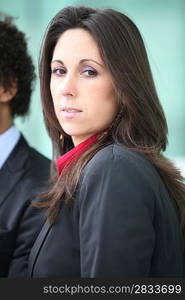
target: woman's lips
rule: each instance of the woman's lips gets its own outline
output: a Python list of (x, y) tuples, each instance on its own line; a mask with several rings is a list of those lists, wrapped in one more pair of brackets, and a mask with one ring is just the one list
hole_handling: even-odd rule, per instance
[(78, 109), (74, 108), (70, 108), (64, 107), (66, 108), (62, 108), (61, 111), (62, 117), (69, 119), (74, 118), (74, 117), (79, 116), (80, 113), (82, 113), (82, 111)]

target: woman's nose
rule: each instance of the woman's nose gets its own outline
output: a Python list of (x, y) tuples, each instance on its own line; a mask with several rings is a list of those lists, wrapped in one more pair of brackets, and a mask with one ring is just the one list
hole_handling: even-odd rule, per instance
[(74, 75), (68, 74), (63, 78), (63, 79), (61, 83), (61, 89), (62, 95), (66, 96), (67, 95), (75, 96), (77, 93), (76, 79), (75, 79)]

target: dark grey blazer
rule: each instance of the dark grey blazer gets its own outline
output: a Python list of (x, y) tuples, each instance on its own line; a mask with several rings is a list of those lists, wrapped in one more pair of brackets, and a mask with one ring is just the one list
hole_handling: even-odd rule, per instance
[(26, 276), (27, 272), (28, 255), (35, 239), (41, 229), (45, 219), (41, 211), (33, 207), (30, 202), (40, 190), (44, 188), (44, 182), (49, 178), (50, 166), (50, 161), (35, 150), (29, 147), (22, 135), (17, 144), (0, 171), (0, 277), (22, 277)]
[(182, 277), (184, 270), (184, 243), (175, 208), (159, 175), (149, 161), (141, 155), (130, 151), (118, 145), (110, 145), (99, 151), (85, 167), (76, 195), (74, 205), (69, 207), (62, 205), (55, 224), (50, 227), (46, 222), (32, 249), (29, 260), (29, 277), (83, 277), (87, 278), (110, 277), (114, 278), (123, 277)]

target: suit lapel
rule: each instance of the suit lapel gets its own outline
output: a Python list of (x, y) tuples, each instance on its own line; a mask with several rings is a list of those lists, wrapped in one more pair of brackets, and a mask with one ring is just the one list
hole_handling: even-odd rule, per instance
[(28, 265), (28, 277), (33, 277), (34, 267), (36, 263), (37, 258), (41, 248), (49, 232), (52, 227), (48, 223), (48, 221), (46, 221), (42, 228), (42, 229), (39, 234), (34, 244), (30, 253)]
[(2, 204), (8, 196), (11, 191), (16, 184), (24, 174), (26, 170), (25, 165), (26, 160), (28, 159), (29, 151), (29, 147), (26, 142), (22, 135), (17, 144), (5, 163), (0, 171), (0, 207)]

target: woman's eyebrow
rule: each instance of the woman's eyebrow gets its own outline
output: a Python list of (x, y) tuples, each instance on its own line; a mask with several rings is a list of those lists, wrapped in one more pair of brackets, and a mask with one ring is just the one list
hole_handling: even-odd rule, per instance
[[(80, 64), (86, 62), (91, 61), (97, 64), (103, 68), (104, 66), (100, 63), (92, 59), (84, 58), (85, 59), (81, 59), (80, 62), (79, 60)], [(55, 59), (51, 61), (51, 64), (56, 62), (61, 64), (64, 65), (63, 61), (58, 59)]]
[(92, 59), (87, 59), (89, 58), (85, 59), (81, 59), (80, 62), (81, 63), (89, 61), (91, 61), (97, 64), (103, 68), (104, 66), (100, 63)]
[(56, 59), (55, 59), (51, 61), (51, 64), (56, 62), (61, 64), (64, 65), (63, 61)]

